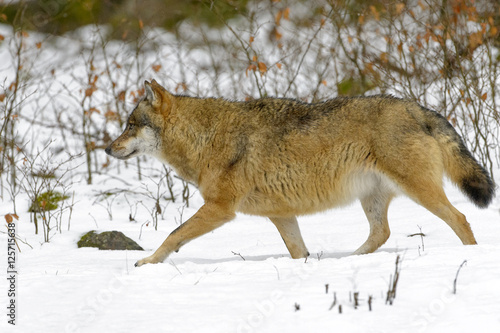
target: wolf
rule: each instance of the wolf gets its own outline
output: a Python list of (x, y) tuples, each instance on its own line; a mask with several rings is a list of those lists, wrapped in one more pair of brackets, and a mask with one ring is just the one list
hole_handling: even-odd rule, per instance
[(124, 160), (146, 154), (154, 157), (174, 168), (179, 176), (197, 186), (204, 200), (203, 206), (189, 219), (173, 231), (152, 255), (138, 261), (135, 266), (162, 262), (171, 253), (193, 239), (213, 230), (234, 218), (236, 212), (268, 217), (278, 230), (292, 258), (303, 258), (309, 255), (295, 217), (346, 205), (359, 198), (370, 226), (369, 237), (353, 254), (366, 254), (375, 251), (389, 238), (390, 232), (387, 216), (389, 204), (396, 195), (404, 194), (446, 222), (464, 244), (477, 244), (472, 230), (464, 215), (449, 202), (443, 189), (443, 176), (447, 175), (475, 205), (481, 208), (487, 207), (494, 195), (495, 186), (487, 171), (475, 159), (451, 124), (441, 115), (410, 101), (387, 95), (359, 97), (340, 97), (313, 104), (285, 98), (262, 98), (244, 102), (215, 98), (199, 98), (172, 94), (154, 80), (145, 82), (145, 96), (130, 114), (124, 132), (104, 150), (111, 156)]

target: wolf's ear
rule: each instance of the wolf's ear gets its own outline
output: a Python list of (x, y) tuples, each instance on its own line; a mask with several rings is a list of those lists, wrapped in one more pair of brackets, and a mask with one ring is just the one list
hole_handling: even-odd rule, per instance
[[(144, 83), (145, 90), (146, 94), (146, 99), (152, 103), (152, 104), (156, 104), (154, 103), (157, 102), (161, 101), (161, 98), (157, 92), (155, 92), (155, 89), (152, 84), (146, 80)], [(153, 80), (153, 82), (157, 84), (156, 81)]]
[(153, 106), (158, 107), (166, 104), (170, 104), (173, 96), (165, 89), (153, 79), (151, 82), (145, 81), (144, 86), (145, 86), (146, 98)]

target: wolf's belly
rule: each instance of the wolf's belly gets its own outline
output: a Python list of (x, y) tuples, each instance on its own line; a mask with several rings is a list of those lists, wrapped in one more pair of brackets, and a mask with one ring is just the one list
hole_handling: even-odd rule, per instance
[(379, 173), (371, 171), (362, 171), (343, 176), (336, 176), (335, 179), (328, 175), (318, 176), (317, 181), (311, 180), (307, 182), (298, 183), (285, 182), (264, 184), (260, 186), (257, 185), (241, 202), (237, 210), (246, 214), (268, 216), (279, 216), (304, 215), (311, 214), (336, 207), (348, 205), (357, 199), (372, 194), (374, 190), (382, 186), (390, 188), (391, 192), (398, 193), (397, 186), (385, 176)]

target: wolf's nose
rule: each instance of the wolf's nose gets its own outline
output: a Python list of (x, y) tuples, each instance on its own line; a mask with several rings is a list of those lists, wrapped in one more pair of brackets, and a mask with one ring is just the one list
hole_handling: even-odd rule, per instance
[(111, 146), (108, 146), (105, 150), (106, 154), (111, 155)]

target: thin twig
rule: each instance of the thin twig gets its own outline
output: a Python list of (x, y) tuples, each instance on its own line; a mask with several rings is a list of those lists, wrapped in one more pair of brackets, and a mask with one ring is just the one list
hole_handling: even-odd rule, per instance
[(239, 256), (245, 261), (246, 259), (239, 253), (237, 253), (233, 251), (231, 251), (234, 255), (238, 255)]
[(391, 306), (396, 296), (396, 294), (397, 284), (399, 280), (400, 271), (401, 269), (400, 262), (400, 255), (397, 255), (395, 265), (395, 270), (394, 275), (391, 275), (389, 283), (389, 288), (387, 292), (386, 303), (387, 304), (388, 302)]
[[(334, 297), (333, 301), (329, 309), (330, 310), (331, 310), (335, 307), (337, 303), (337, 299), (336, 292), (333, 293)], [(341, 311), (340, 308), (341, 309), (339, 305), (339, 310), (341, 313)]]
[(461, 269), (467, 262), (467, 260), (464, 260), (459, 267), (456, 274), (453, 284), (453, 294), (456, 294), (456, 286), (459, 273)]

